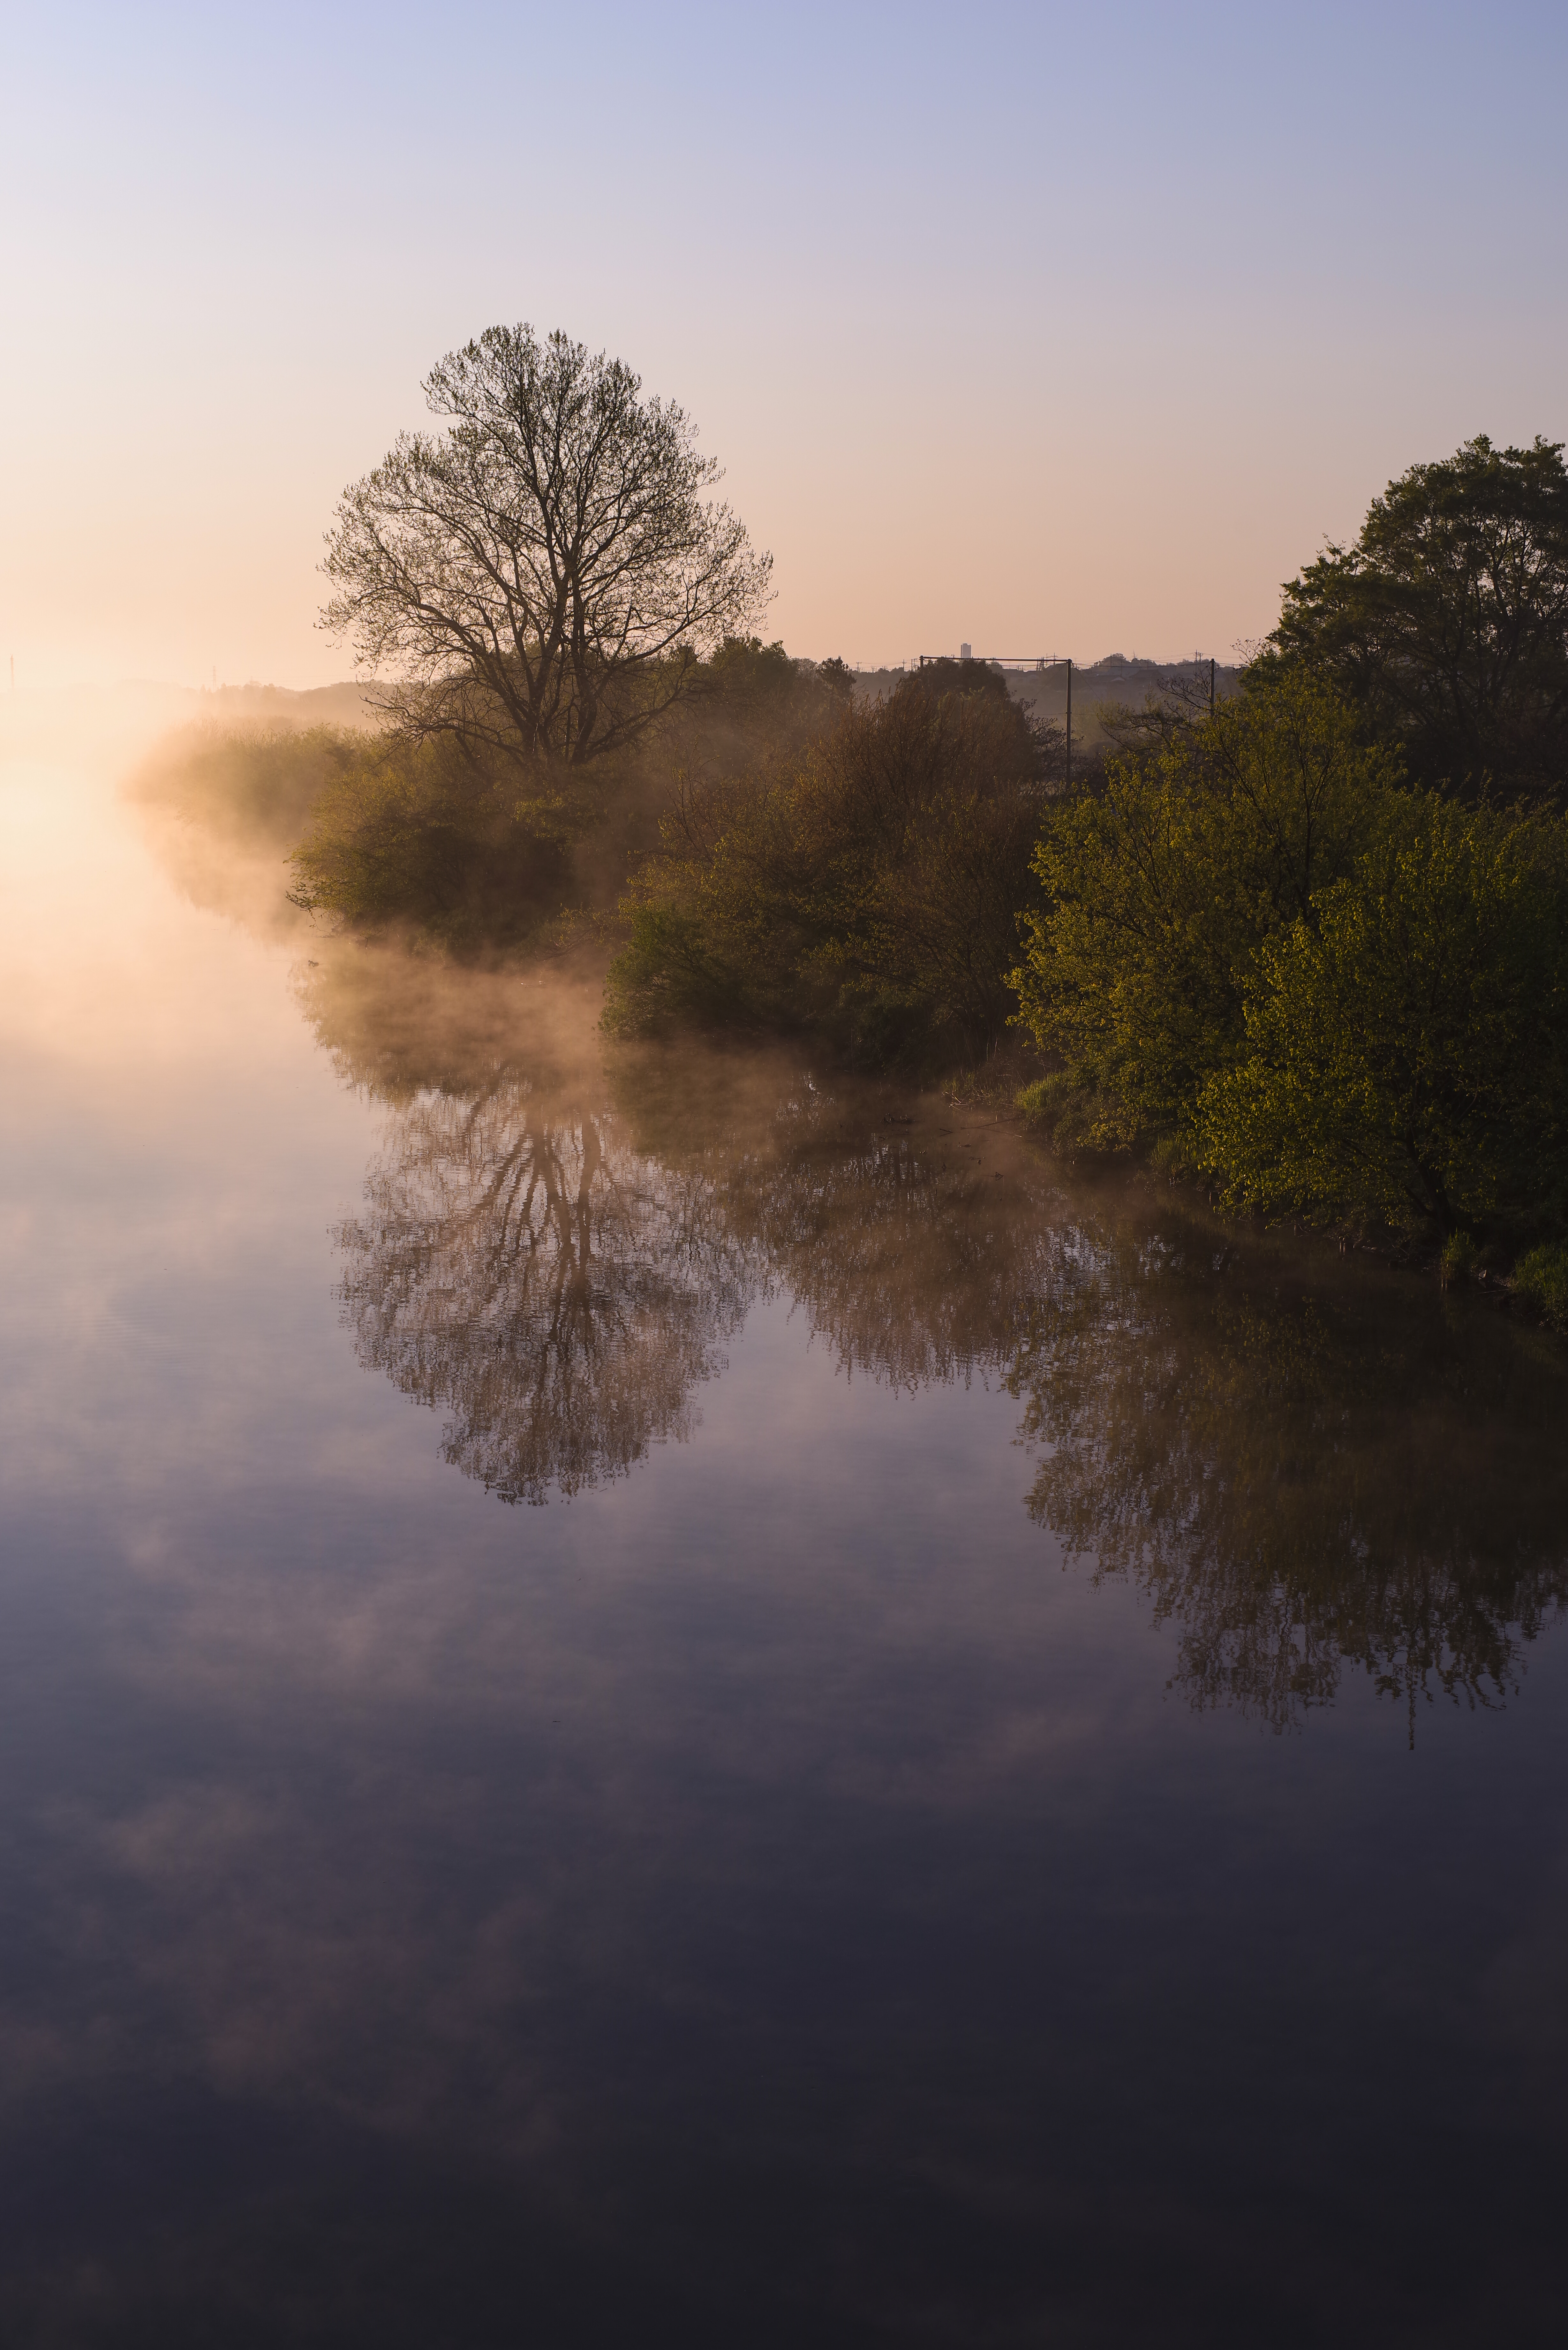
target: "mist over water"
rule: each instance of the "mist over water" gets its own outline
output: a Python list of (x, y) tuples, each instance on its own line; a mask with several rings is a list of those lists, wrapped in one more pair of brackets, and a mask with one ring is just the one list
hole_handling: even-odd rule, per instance
[(0, 2018), (1, 2332), (16, 2342), (1255, 2341), (1551, 2339), (1564, 2143), (1568, 1503), (1563, 1349), (1479, 1298), (1205, 1219), (1158, 1190), (1075, 1174), (985, 1114), (814, 1066), (801, 1053), (607, 1048), (592, 969), (467, 973), (326, 936), (284, 906), (280, 861), (228, 855), (120, 788), (151, 747), (149, 717), (13, 738), (0, 767), (0, 1046), (5, 1060)]

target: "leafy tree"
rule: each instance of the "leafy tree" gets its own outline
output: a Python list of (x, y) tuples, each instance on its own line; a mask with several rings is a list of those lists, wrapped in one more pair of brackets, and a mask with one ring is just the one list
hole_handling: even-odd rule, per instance
[(952, 692), (966, 696), (980, 695), (1016, 709), (1003, 672), (987, 662), (968, 658), (943, 657), (923, 661), (908, 675), (898, 691), (906, 696), (916, 695), (935, 702)]
[(1265, 941), (1247, 994), (1248, 1055), (1210, 1078), (1201, 1103), (1202, 1158), (1234, 1201), (1395, 1225), (1429, 1218), (1445, 1231), (1469, 1228), (1510, 1195), (1536, 1200), (1560, 1181), (1568, 1130), (1568, 843), (1560, 822), (1523, 821), (1428, 798), (1399, 801), (1355, 870), (1319, 896), (1311, 912)]
[(837, 726), (793, 766), (767, 768), (687, 794), (665, 829), (664, 854), (643, 870), (627, 901), (631, 940), (611, 971), (606, 1017), (620, 1032), (647, 1033), (680, 1020), (822, 1029), (859, 1056), (883, 1060), (931, 1050), (943, 1031), (971, 1052), (981, 1051), (1005, 1022), (1009, 1002), (1004, 974), (1016, 949), (1016, 910), (1030, 895), (1029, 857), (1037, 822), (1034, 744), (1026, 716), (1006, 695), (929, 692), (912, 681), (884, 703), (844, 711)]
[(560, 907), (570, 878), (566, 829), (536, 803), (519, 805), (515, 791), (463, 755), (448, 736), (421, 743), (389, 731), (354, 743), (337, 774), (318, 791), (305, 837), (292, 852), (291, 901), (307, 910), (329, 913), (356, 928), (414, 925), (452, 948), (517, 944)]
[(818, 685), (832, 697), (841, 709), (852, 706), (856, 694), (855, 675), (846, 662), (840, 657), (831, 657), (815, 665)]
[(1244, 1049), (1246, 990), (1265, 941), (1308, 912), (1314, 893), (1348, 871), (1395, 772), (1385, 756), (1359, 743), (1352, 712), (1308, 677), (1265, 678), (1195, 724), (1169, 733), (1157, 754), (1111, 761), (1103, 790), (1053, 810), (1033, 860), (1045, 902), (1025, 918), (1025, 956), (1011, 975), (1023, 1024), (1064, 1068), (1044, 1091), (1075, 1137), (1106, 1148), (1177, 1135), (1188, 1125), (1200, 1086)]
[(771, 556), (753, 554), (741, 522), (706, 495), (720, 473), (697, 450), (692, 424), (679, 406), (640, 397), (640, 380), (627, 367), (554, 332), (544, 344), (524, 326), (492, 328), (437, 365), (424, 384), (428, 407), (449, 423), (441, 435), (403, 433), (379, 467), (343, 494), (323, 567), (334, 590), (323, 618), (373, 669), (390, 663), (398, 681), (382, 689), (382, 707), (416, 737), (452, 734), (472, 754), (497, 754), (525, 769), (581, 764), (632, 741), (692, 686), (697, 656), (745, 629), (766, 601)]
[(788, 654), (781, 639), (765, 645), (755, 636), (727, 638), (717, 647), (707, 664), (701, 682), (704, 692), (750, 714), (770, 713), (792, 702), (800, 682), (799, 666)]
[(854, 675), (841, 660), (818, 663), (790, 656), (781, 640), (766, 644), (754, 636), (726, 638), (695, 673), (681, 709), (658, 728), (654, 746), (683, 772), (710, 778), (742, 773), (766, 760), (796, 755), (836, 722), (854, 699)]
[(1413, 781), (1475, 793), (1488, 782), (1503, 797), (1559, 795), (1568, 785), (1568, 479), (1561, 445), (1537, 438), (1531, 448), (1496, 450), (1484, 435), (1467, 442), (1449, 460), (1413, 466), (1374, 502), (1354, 547), (1332, 546), (1285, 588), (1281, 621), (1272, 639), (1279, 658), (1314, 671), (1355, 705), (1367, 729), (1398, 745)]

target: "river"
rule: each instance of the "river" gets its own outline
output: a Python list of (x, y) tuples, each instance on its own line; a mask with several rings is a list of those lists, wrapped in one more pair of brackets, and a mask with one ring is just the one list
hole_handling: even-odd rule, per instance
[(117, 789), (125, 757), (85, 735), (74, 750), (16, 746), (0, 768), (5, 1430), (0, 1503), (0, 2336), (21, 2345), (1009, 2344), (1556, 2341), (1568, 2082), (1568, 1357), (1499, 1304), (1304, 1238), (1240, 1232), (1140, 1179), (1075, 1174), (982, 1108), (848, 1080), (799, 1053), (606, 1048), (586, 983), (472, 974), (234, 917)]

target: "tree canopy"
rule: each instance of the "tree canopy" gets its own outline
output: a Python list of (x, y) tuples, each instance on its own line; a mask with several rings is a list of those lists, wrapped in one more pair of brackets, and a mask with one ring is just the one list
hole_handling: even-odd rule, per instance
[(823, 1032), (856, 1059), (918, 1063), (945, 1047), (982, 1054), (1003, 1026), (1011, 1005), (1006, 973), (1016, 947), (1018, 910), (1035, 899), (1029, 861), (1040, 816), (1037, 748), (1025, 712), (1004, 693), (929, 691), (916, 674), (884, 702), (841, 708), (837, 722), (798, 757), (687, 792), (663, 827), (663, 854), (641, 866), (622, 905), (631, 934), (609, 972), (606, 1022), (622, 1034), (651, 1034), (683, 1022)]
[(1112, 760), (1104, 789), (1052, 809), (1033, 857), (1043, 902), (1026, 916), (1024, 954), (1012, 975), (1023, 1024), (1064, 1068), (1055, 1091), (1078, 1139), (1104, 1148), (1155, 1139), (1182, 1128), (1198, 1085), (1242, 1049), (1246, 990), (1262, 942), (1307, 910), (1314, 893), (1346, 873), (1369, 836), (1375, 803), (1387, 783), (1389, 761), (1358, 743), (1352, 713), (1307, 677), (1264, 677), (1198, 723), (1172, 733), (1159, 752)]
[(1496, 797), (1559, 797), (1568, 786), (1568, 479), (1561, 445), (1538, 437), (1530, 449), (1497, 449), (1480, 435), (1441, 462), (1414, 465), (1373, 503), (1355, 546), (1333, 546), (1285, 587), (1281, 620), (1272, 640), (1279, 657), (1317, 671), (1355, 706), (1369, 732), (1397, 743), (1412, 782), (1475, 794), (1489, 786)]
[(520, 765), (577, 764), (632, 740), (689, 687), (697, 659), (729, 636), (744, 635), (767, 602), (771, 556), (753, 551), (742, 523), (709, 495), (720, 469), (698, 452), (693, 425), (678, 405), (641, 397), (640, 379), (625, 365), (555, 331), (542, 343), (527, 324), (493, 328), (441, 361), (424, 383), (427, 406), (448, 423), (442, 434), (402, 433), (379, 467), (343, 493), (323, 567), (332, 588), (323, 623), (352, 639), (359, 661), (390, 675), (380, 702), (410, 733), (454, 735), (467, 751), (498, 753)]
[(1560, 1189), (1568, 1104), (1563, 1057), (1568, 974), (1564, 933), (1568, 848), (1561, 822), (1401, 794), (1387, 804), (1376, 838), (1350, 873), (1319, 894), (1308, 911), (1265, 941), (1247, 990), (1247, 1055), (1213, 1075), (1199, 1099), (1200, 1156), (1232, 1202), (1397, 1225), (1427, 1217), (1447, 1231), (1473, 1228), (1502, 1201), (1545, 1200)]
[(1568, 1118), (1568, 824), (1551, 811), (1471, 806), (1401, 786), (1392, 754), (1358, 740), (1355, 712), (1307, 673), (1263, 666), (1237, 696), (1153, 753), (1111, 761), (1104, 791), (1052, 806), (1033, 861), (1042, 901), (1024, 920), (1025, 954), (1012, 976), (1023, 1023), (1058, 1066), (1023, 1091), (1020, 1105), (1063, 1139), (1102, 1149), (1142, 1145), (1209, 1174), (1229, 1204), (1330, 1220), (1357, 1228), (1422, 1228), (1476, 1240), (1483, 1222), (1558, 1228)]

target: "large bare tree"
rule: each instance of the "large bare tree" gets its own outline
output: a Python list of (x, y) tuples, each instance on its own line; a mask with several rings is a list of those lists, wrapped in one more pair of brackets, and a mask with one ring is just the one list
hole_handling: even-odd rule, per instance
[(383, 678), (375, 699), (415, 734), (452, 733), (468, 748), (500, 751), (525, 766), (581, 763), (632, 739), (689, 687), (698, 656), (753, 626), (768, 598), (772, 556), (752, 549), (743, 524), (707, 494), (722, 476), (697, 450), (693, 425), (678, 405), (640, 398), (640, 379), (626, 366), (555, 332), (542, 344), (529, 325), (492, 328), (437, 365), (423, 386), (430, 411), (449, 421), (442, 434), (403, 433), (382, 463), (342, 495), (323, 568), (333, 588), (323, 624), (352, 640), (358, 660)]

